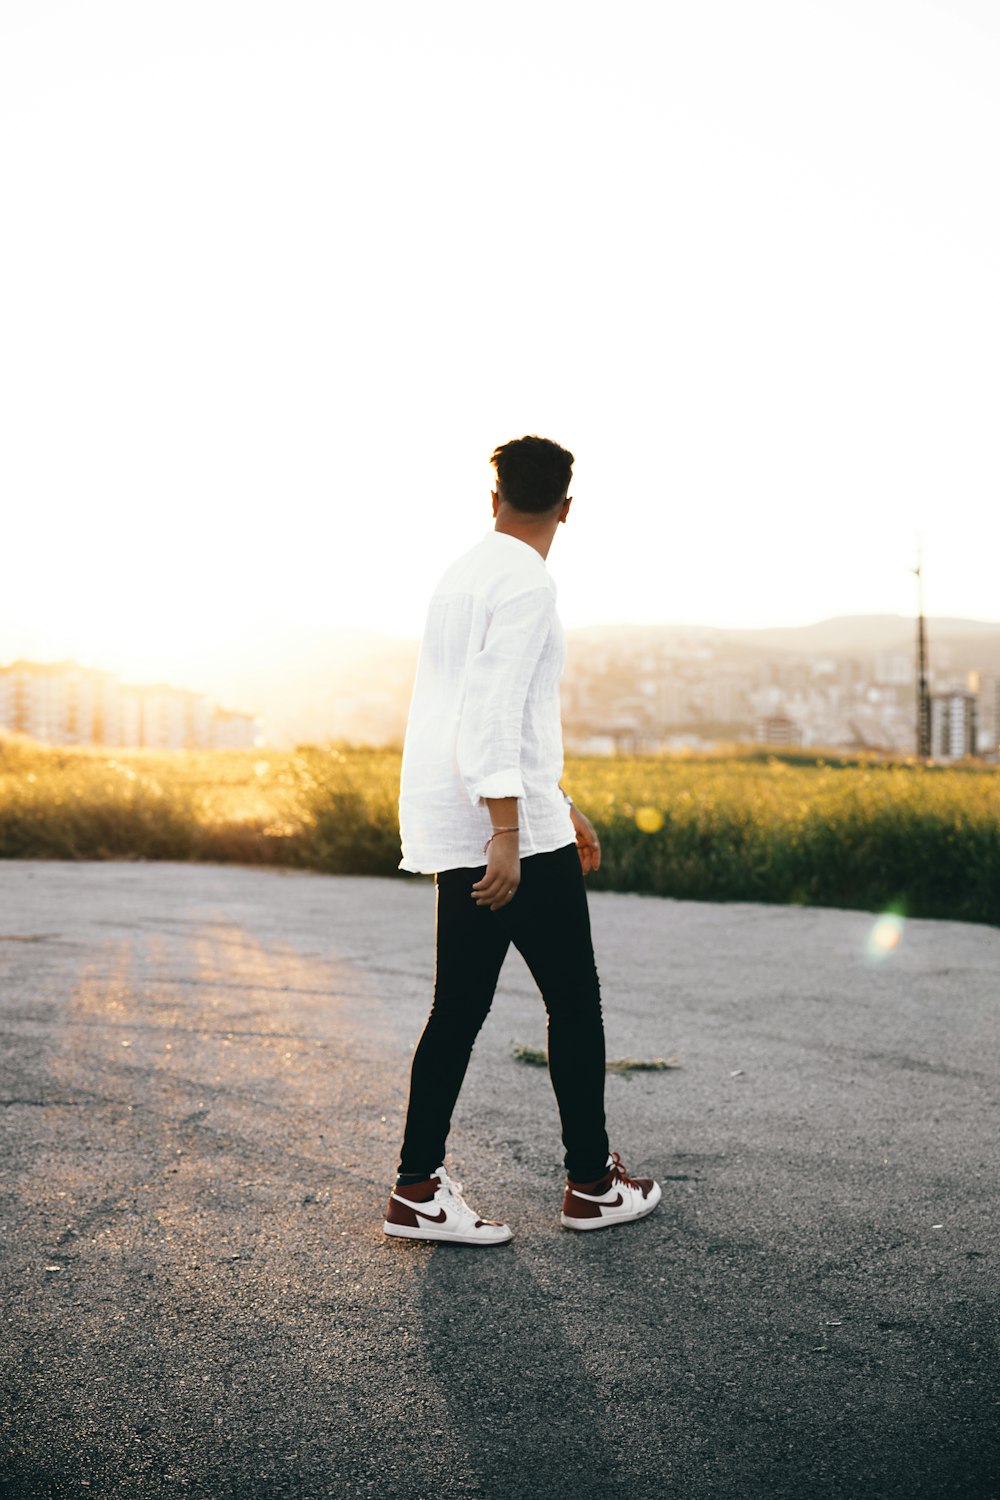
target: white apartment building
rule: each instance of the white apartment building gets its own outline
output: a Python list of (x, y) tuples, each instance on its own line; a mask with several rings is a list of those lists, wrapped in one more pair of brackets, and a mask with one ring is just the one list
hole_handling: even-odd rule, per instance
[(138, 687), (120, 684), (118, 696), (116, 716), (108, 731), (110, 737), (104, 742), (122, 747), (138, 747), (143, 745), (143, 721), (142, 690)]
[(16, 661), (10, 667), (0, 668), (0, 725), (29, 735), (43, 742), (65, 744), (88, 744), (100, 739), (109, 720), (114, 721), (115, 684), (112, 674), (82, 667), (75, 662), (39, 663)]
[(20, 660), (0, 669), (0, 726), (50, 744), (168, 749), (249, 748), (258, 743), (258, 722), (253, 715), (213, 707), (202, 694), (161, 684), (122, 684), (111, 673), (81, 666), (74, 662), (42, 663)]
[(932, 695), (930, 703), (931, 711), (931, 756), (935, 759), (959, 759), (977, 754), (977, 695), (966, 690)]
[(251, 715), (237, 711), (216, 708), (213, 714), (210, 728), (212, 748), (250, 748), (257, 742), (256, 721)]
[[(138, 698), (140, 719), (140, 744), (171, 749), (208, 748), (231, 744), (231, 714), (226, 714), (220, 725), (221, 739), (215, 731), (221, 710), (212, 711), (204, 695), (188, 690), (174, 689), (165, 683), (147, 687), (137, 686), (132, 689)], [(237, 715), (241, 719), (249, 716)]]

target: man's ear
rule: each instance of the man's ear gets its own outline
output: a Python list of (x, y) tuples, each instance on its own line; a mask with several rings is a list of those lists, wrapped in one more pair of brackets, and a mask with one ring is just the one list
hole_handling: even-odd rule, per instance
[(491, 491), (492, 511), (494, 518), (496, 518), (498, 511), (499, 501), (497, 493), (495, 491)]
[(567, 496), (558, 520), (563, 523), (566, 521), (572, 500), (572, 496)]

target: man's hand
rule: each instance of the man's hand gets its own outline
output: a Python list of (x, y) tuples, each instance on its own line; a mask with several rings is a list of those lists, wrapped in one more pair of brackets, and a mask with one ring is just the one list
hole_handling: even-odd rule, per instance
[(494, 911), (510, 903), (520, 883), (519, 835), (515, 832), (495, 835), (489, 845), (487, 868), (484, 876), (471, 887), (477, 906), (487, 906)]
[(568, 809), (576, 832), (576, 840), (583, 873), (586, 877), (591, 869), (598, 870), (601, 862), (601, 852), (599, 840), (595, 828), (588, 818), (574, 804)]

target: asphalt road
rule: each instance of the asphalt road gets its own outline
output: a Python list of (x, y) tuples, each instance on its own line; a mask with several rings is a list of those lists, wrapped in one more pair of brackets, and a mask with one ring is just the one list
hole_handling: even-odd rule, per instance
[(9, 1497), (405, 1497), (412, 1499), (795, 1497), (987, 1497), (1000, 1495), (998, 1148), (1000, 931), (921, 919), (879, 960), (867, 951), (874, 918), (858, 912), (682, 902), (608, 894), (590, 897), (611, 1056), (679, 1056), (681, 1068), (607, 1080), (612, 1143), (629, 1167), (661, 1178), (665, 1201), (647, 1221), (585, 1236), (560, 1229), (561, 1147), (547, 1073), (512, 1060), (515, 1042), (544, 1046), (544, 1011), (518, 955), (511, 953), (458, 1106), (449, 1165), (479, 1212), (512, 1223), (512, 1244), (490, 1251), (387, 1242), (381, 1231), (385, 1197), (396, 1163), (410, 1056), (431, 997), (435, 893), (429, 879), (377, 880), (236, 867), (35, 861), (0, 864), (3, 1186), (0, 1244), (0, 1493)]

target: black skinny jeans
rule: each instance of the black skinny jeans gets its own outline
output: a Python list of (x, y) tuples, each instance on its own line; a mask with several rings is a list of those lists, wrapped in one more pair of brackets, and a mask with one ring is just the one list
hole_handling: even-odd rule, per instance
[(413, 1056), (409, 1100), (399, 1172), (430, 1177), (443, 1162), (451, 1119), (476, 1038), (491, 1007), (501, 967), (511, 942), (522, 955), (540, 990), (547, 1012), (548, 1067), (560, 1114), (567, 1175), (578, 1183), (598, 1179), (606, 1170), (608, 1147), (604, 1110), (605, 1047), (599, 983), (594, 957), (585, 884), (576, 843), (521, 859), (521, 881), (511, 902), (496, 911), (477, 905), (470, 891), (487, 866), (439, 871), (436, 876), (436, 966), (432, 1009)]

